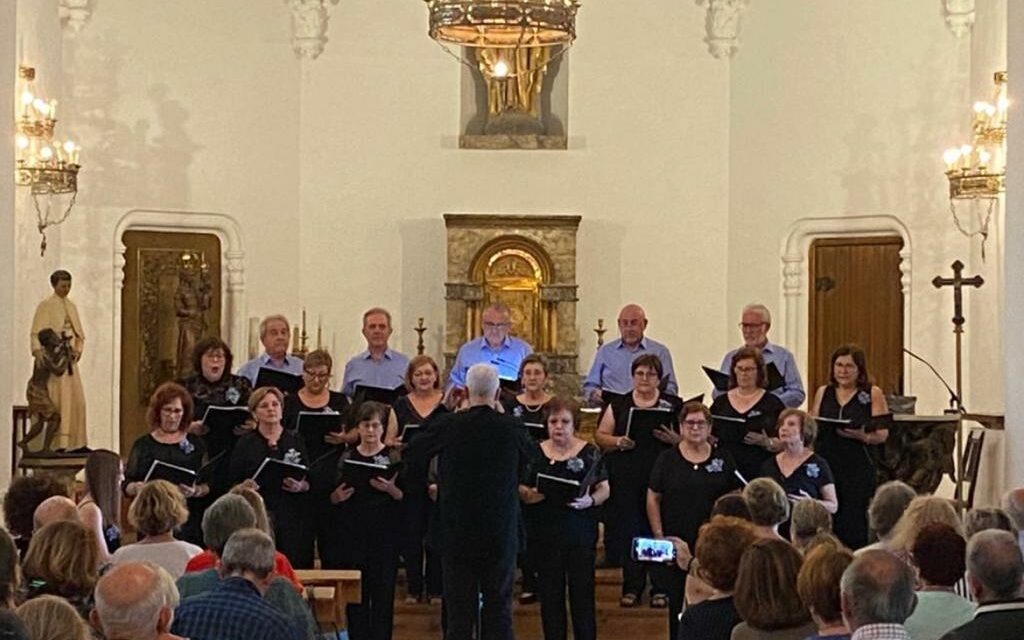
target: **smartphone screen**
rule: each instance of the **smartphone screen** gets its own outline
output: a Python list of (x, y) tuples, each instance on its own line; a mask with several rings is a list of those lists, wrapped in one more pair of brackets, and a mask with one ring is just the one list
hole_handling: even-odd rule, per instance
[(675, 549), (670, 541), (650, 538), (637, 537), (633, 539), (632, 550), (632, 558), (637, 561), (661, 563), (670, 562), (676, 560)]

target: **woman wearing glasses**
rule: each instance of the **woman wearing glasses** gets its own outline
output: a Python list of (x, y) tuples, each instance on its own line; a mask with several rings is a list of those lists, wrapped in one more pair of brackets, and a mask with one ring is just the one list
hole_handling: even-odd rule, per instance
[[(287, 395), (284, 401), (282, 423), (285, 429), (293, 431), (298, 427), (299, 413), (310, 413), (343, 414), (349, 406), (348, 398), (344, 394), (330, 390), (329, 385), (332, 373), (333, 360), (326, 351), (318, 349), (308, 354), (304, 361), (302, 374), (304, 385), (297, 393)], [(328, 433), (322, 438), (311, 438), (308, 433), (301, 433), (310, 461), (316, 461), (322, 456), (335, 450), (339, 444), (345, 444), (343, 429), (335, 433)], [(332, 474), (335, 465), (331, 465)]]
[[(713, 447), (709, 440), (711, 412), (700, 402), (687, 402), (682, 409), (682, 438), (678, 445), (662, 453), (658, 458), (651, 473), (646, 502), (646, 511), (653, 536), (659, 538), (671, 537), (683, 540), (691, 550), (695, 549), (698, 530), (709, 519), (716, 499), (740, 487), (733, 458), (727, 450)], [(682, 608), (686, 573), (676, 565), (657, 566), (659, 581), (667, 591), (668, 601), (670, 639), (674, 640), (677, 636), (679, 614)]]

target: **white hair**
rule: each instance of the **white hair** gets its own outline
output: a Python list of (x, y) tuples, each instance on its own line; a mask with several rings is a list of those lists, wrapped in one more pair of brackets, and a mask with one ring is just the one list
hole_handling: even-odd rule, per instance
[(491, 365), (483, 363), (479, 363), (470, 367), (466, 375), (466, 387), (470, 397), (491, 399), (494, 398), (499, 386), (499, 382), (497, 370)]
[(290, 324), (286, 316), (279, 314), (272, 314), (274, 315), (269, 315), (262, 319), (259, 325), (259, 335), (261, 339), (265, 337), (267, 332), (269, 323), (274, 322), (281, 322), (285, 324), (287, 330), (290, 332)]
[(765, 305), (758, 303), (752, 303), (747, 305), (743, 308), (742, 313), (750, 311), (759, 313), (764, 323), (770, 326), (772, 323), (771, 312)]
[[(156, 639), (159, 635), (158, 627), (161, 613), (165, 608), (173, 611), (180, 603), (180, 595), (173, 578), (164, 568), (151, 562), (131, 563), (144, 566), (153, 571), (154, 579), (136, 594), (134, 599), (121, 599), (117, 603), (108, 602), (104, 595), (104, 589), (99, 588), (95, 589), (95, 608), (106, 638), (113, 640), (127, 639), (142, 640)], [(109, 579), (116, 579), (116, 575)]]

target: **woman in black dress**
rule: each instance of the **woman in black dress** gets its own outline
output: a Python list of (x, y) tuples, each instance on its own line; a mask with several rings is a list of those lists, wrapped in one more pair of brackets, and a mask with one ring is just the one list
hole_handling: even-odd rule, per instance
[[(405, 486), (403, 505), (405, 538), (401, 547), (405, 565), (407, 586), (406, 604), (415, 604), (424, 597), (424, 582), (426, 582), (426, 596), (429, 601), (440, 598), (442, 591), (440, 558), (432, 551), (432, 545), (425, 545), (432, 506), (427, 487), (421, 482), (417, 487)], [(385, 443), (400, 450), (404, 443), (411, 440), (419, 430), (434, 416), (447, 412), (447, 408), (442, 404), (443, 394), (440, 388), (440, 375), (436, 362), (429, 356), (417, 355), (410, 360), (405, 377), (405, 385), (409, 393), (398, 398), (393, 405), (393, 411), (389, 412), (387, 435)]]
[[(614, 400), (604, 409), (594, 440), (606, 453), (606, 461), (612, 490), (605, 521), (605, 545), (617, 545), (623, 564), (622, 607), (632, 607), (638, 604), (647, 583), (648, 565), (632, 560), (631, 549), (633, 537), (651, 535), (646, 509), (648, 483), (655, 461), (662, 452), (676, 445), (681, 439), (678, 433), (679, 399), (674, 397), (663, 396), (657, 387), (663, 375), (662, 365), (658, 356), (647, 354), (635, 358), (631, 366), (634, 388), (632, 392)], [(635, 440), (625, 434), (632, 408), (653, 409), (664, 413), (664, 421), (651, 432), (654, 437)], [(668, 599), (656, 576), (652, 576), (651, 606), (661, 608), (668, 606)]]
[[(778, 438), (783, 448), (778, 454), (764, 463), (759, 475), (773, 479), (781, 485), (791, 501), (816, 500), (831, 514), (835, 514), (838, 508), (834, 478), (829, 463), (812, 449), (817, 435), (816, 421), (803, 410), (790, 408), (783, 411), (779, 418)], [(788, 538), (788, 529), (779, 532), (784, 538)]]
[[(199, 472), (207, 458), (205, 445), (200, 437), (186, 432), (193, 409), (191, 397), (184, 387), (170, 381), (159, 386), (151, 397), (147, 413), (150, 432), (138, 438), (133, 444), (124, 473), (124, 484), (122, 488), (126, 496), (135, 497), (155, 460)], [(202, 499), (210, 493), (210, 486), (203, 481), (192, 486), (178, 485), (189, 506), (189, 519), (181, 529), (180, 538), (194, 544), (201, 544), (202, 538), (200, 527), (202, 512)]]
[[(525, 483), (519, 486), (527, 528), (527, 552), (538, 571), (538, 589), (545, 640), (564, 640), (567, 636), (567, 620), (565, 606), (567, 588), (575, 640), (596, 640), (595, 587), (594, 571), (597, 536), (597, 519), (594, 509), (605, 501), (611, 492), (599, 448), (575, 436), (575, 407), (562, 398), (553, 398), (547, 404), (546, 429), (550, 437), (540, 444), (543, 457), (527, 471)], [(580, 483), (579, 497), (567, 503), (556, 502), (536, 490), (536, 477), (539, 472)]]
[(888, 428), (874, 428), (872, 418), (888, 414), (887, 402), (880, 388), (870, 383), (864, 350), (854, 345), (842, 345), (832, 354), (830, 383), (817, 389), (811, 414), (819, 419), (819, 434), (816, 451), (830, 466), (836, 481), (836, 491), (839, 507), (834, 519), (834, 532), (850, 548), (859, 549), (868, 543), (867, 510), (876, 486), (878, 450), (888, 437)]
[(779, 398), (766, 390), (767, 378), (764, 360), (759, 350), (755, 348), (745, 347), (736, 351), (731, 360), (729, 391), (715, 399), (711, 407), (713, 418), (712, 432), (721, 448), (731, 453), (741, 474), (748, 480), (757, 476), (763, 463), (778, 449), (776, 425), (779, 414), (785, 407)]
[(240, 438), (232, 451), (229, 468), (232, 481), (258, 491), (263, 498), (270, 516), (277, 549), (286, 556), (296, 569), (313, 568), (314, 554), (313, 545), (314, 533), (308, 480), (284, 477), (279, 485), (252, 479), (267, 458), (308, 466), (310, 462), (303, 442), (297, 435), (284, 429), (281, 423), (283, 394), (275, 387), (262, 387), (255, 390), (250, 397), (249, 407), (257, 423), (256, 429)]
[[(647, 514), (653, 536), (657, 538), (673, 537), (685, 541), (690, 549), (695, 549), (698, 530), (710, 517), (717, 498), (741, 487), (734, 462), (729, 452), (712, 446), (709, 441), (711, 413), (701, 402), (687, 402), (682, 409), (682, 439), (677, 446), (665, 451), (658, 457), (651, 474), (647, 497)], [(667, 590), (670, 640), (674, 640), (678, 632), (678, 618), (682, 608), (686, 573), (677, 566), (659, 566), (656, 571), (662, 576), (659, 580)]]
[(531, 354), (522, 360), (519, 377), (522, 390), (519, 394), (507, 398), (503, 403), (505, 413), (520, 419), (534, 438), (539, 441), (545, 440), (548, 436), (548, 432), (545, 422), (545, 408), (547, 404), (553, 397), (546, 389), (548, 378), (548, 367), (546, 359), (538, 354)]
[(398, 451), (383, 444), (384, 422), (391, 411), (387, 405), (371, 401), (361, 403), (356, 417), (360, 443), (344, 452), (339, 460), (337, 486), (330, 497), (336, 512), (333, 521), (344, 528), (345, 549), (343, 555), (348, 556), (341, 567), (324, 562), (324, 568), (355, 568), (362, 572), (361, 590), (362, 598), (359, 605), (348, 605), (349, 635), (353, 640), (389, 640), (392, 634), (394, 594), (400, 544), (402, 540), (401, 524), (403, 492), (396, 472), (389, 477), (379, 476), (370, 479), (368, 485), (351, 486), (345, 482), (346, 461), (391, 465), (398, 460)]

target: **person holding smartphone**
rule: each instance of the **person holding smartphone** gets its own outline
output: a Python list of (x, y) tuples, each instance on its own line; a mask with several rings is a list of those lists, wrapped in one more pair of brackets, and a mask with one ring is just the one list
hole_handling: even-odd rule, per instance
[[(547, 403), (546, 422), (549, 438), (539, 445), (544, 458), (529, 466), (526, 483), (519, 486), (527, 529), (527, 553), (537, 570), (542, 623), (545, 638), (549, 640), (563, 640), (567, 634), (565, 603), (567, 585), (574, 640), (596, 640), (595, 585), (595, 551), (598, 529), (594, 508), (604, 502), (610, 494), (610, 486), (598, 447), (575, 436), (575, 407), (563, 398), (555, 397)], [(547, 497), (537, 489), (536, 477), (538, 473), (580, 483), (576, 497), (568, 502), (560, 502)]]
[[(701, 402), (687, 402), (681, 412), (682, 438), (678, 445), (662, 453), (658, 458), (651, 473), (646, 505), (647, 515), (653, 536), (657, 538), (674, 537), (682, 540), (692, 549), (696, 547), (698, 529), (710, 518), (716, 499), (740, 487), (740, 481), (730, 452), (713, 447), (709, 440), (711, 413)], [(655, 570), (659, 581), (667, 590), (670, 640), (677, 638), (679, 614), (682, 608), (687, 569), (672, 565), (656, 565)]]

